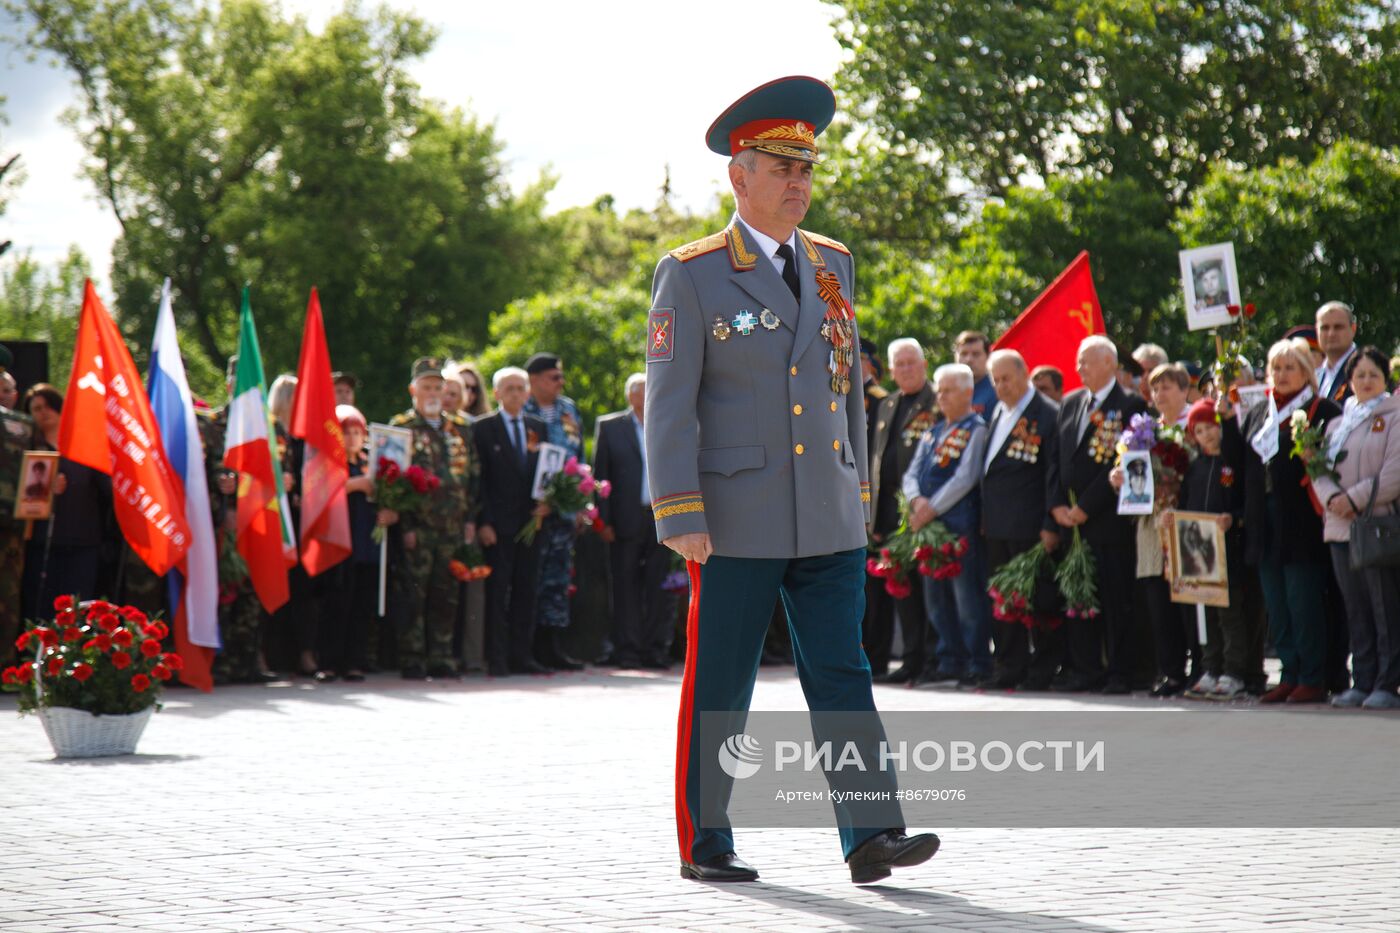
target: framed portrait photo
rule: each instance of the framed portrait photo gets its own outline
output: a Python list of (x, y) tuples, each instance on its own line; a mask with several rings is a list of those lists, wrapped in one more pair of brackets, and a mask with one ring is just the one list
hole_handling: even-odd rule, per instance
[(1240, 287), (1236, 266), (1233, 243), (1221, 243), (1178, 252), (1189, 330), (1202, 330), (1230, 324), (1233, 320), (1228, 311), (1229, 305), (1240, 305)]
[(59, 453), (51, 451), (30, 451), (23, 452), (13, 511), (14, 519), (28, 521), (49, 519), (52, 515), (55, 483), (59, 470)]
[(396, 427), (379, 423), (372, 423), (369, 427), (369, 441), (370, 451), (368, 475), (372, 482), (375, 477), (379, 460), (385, 458), (396, 464), (402, 470), (406, 470), (411, 463), (412, 445), (412, 431), (408, 428)]
[(1229, 606), (1227, 559), (1225, 530), (1220, 526), (1216, 513), (1174, 512), (1174, 519), (1168, 535), (1168, 568), (1172, 602), (1195, 603), (1213, 606)]
[(562, 446), (548, 443), (540, 443), (538, 451), (538, 461), (533, 483), (531, 495), (534, 500), (539, 501), (545, 499), (545, 488), (553, 475), (563, 469), (568, 457), (568, 449)]
[(1117, 513), (1121, 515), (1151, 515), (1153, 512), (1155, 492), (1151, 464), (1151, 452), (1146, 450), (1129, 450), (1122, 455), (1121, 467), (1124, 472), (1124, 481), (1119, 493)]

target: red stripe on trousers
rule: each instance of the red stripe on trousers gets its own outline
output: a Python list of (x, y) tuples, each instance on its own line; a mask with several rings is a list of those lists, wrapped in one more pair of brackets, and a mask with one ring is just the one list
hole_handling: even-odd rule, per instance
[(686, 656), (679, 713), (676, 767), (676, 814), (679, 846), (682, 860), (690, 861), (695, 829), (687, 803), (687, 787), (689, 756), (692, 728), (695, 672), (698, 652), (698, 626), (701, 574), (700, 565), (693, 561), (686, 561), (690, 584), (690, 595), (686, 631)]

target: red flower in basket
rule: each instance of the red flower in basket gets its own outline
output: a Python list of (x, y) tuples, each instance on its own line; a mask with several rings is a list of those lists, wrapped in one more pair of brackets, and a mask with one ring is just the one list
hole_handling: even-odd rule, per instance
[(149, 676), (145, 674), (137, 674), (132, 676), (131, 681), (132, 688), (135, 692), (140, 693), (148, 689), (151, 685), (151, 680)]

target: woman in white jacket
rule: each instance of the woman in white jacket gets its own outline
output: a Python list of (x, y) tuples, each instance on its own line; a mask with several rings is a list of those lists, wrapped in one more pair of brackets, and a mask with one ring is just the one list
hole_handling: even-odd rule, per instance
[(1394, 513), (1400, 496), (1400, 396), (1389, 395), (1388, 359), (1373, 346), (1356, 352), (1347, 370), (1354, 394), (1346, 403), (1342, 417), (1334, 418), (1328, 427), (1328, 454), (1340, 478), (1320, 477), (1312, 482), (1319, 502), (1325, 503), (1324, 538), (1329, 544), (1334, 571), (1343, 593), (1351, 646), (1353, 687), (1333, 698), (1333, 706), (1400, 709), (1400, 595), (1400, 568), (1386, 567), (1351, 570), (1348, 543), (1352, 521), (1366, 510), (1374, 494), (1373, 515)]

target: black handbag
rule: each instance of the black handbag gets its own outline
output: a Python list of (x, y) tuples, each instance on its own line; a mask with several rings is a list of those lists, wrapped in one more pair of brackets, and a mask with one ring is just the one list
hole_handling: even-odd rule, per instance
[(1365, 511), (1354, 518), (1350, 527), (1349, 550), (1349, 561), (1351, 569), (1357, 571), (1371, 568), (1400, 567), (1400, 514), (1393, 513), (1381, 515), (1373, 514), (1379, 482), (1377, 477), (1373, 482), (1372, 492)]

